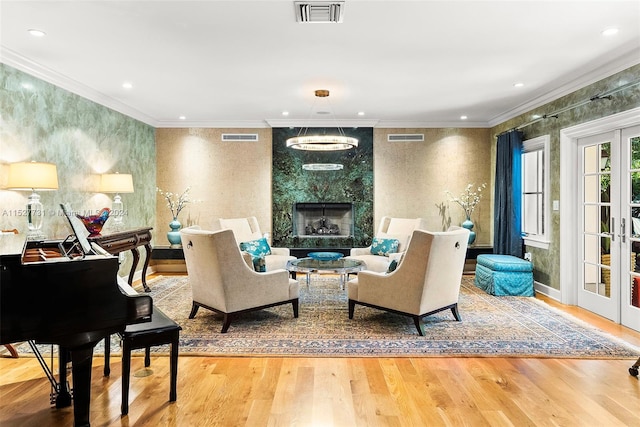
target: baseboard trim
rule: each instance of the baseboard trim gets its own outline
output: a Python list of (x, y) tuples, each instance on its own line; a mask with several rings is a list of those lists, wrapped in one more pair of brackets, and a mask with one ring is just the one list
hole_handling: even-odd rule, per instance
[(544, 295), (550, 298), (559, 302), (561, 301), (561, 295), (560, 290), (556, 289), (544, 284), (534, 281), (534, 289), (535, 291)]

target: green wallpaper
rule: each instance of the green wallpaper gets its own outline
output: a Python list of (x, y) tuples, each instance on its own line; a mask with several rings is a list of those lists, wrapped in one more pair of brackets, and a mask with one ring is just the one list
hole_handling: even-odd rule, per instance
[[(7, 176), (7, 163), (35, 160), (57, 164), (59, 187), (58, 191), (40, 192), (46, 215), (43, 232), (50, 238), (64, 238), (70, 231), (58, 207), (61, 202), (70, 203), (73, 209), (79, 211), (94, 211), (104, 207), (111, 207), (112, 194), (97, 193), (98, 177), (100, 173), (111, 172), (131, 173), (133, 177), (134, 193), (122, 195), (126, 212), (125, 223), (127, 227), (154, 226), (156, 201), (155, 186), (156, 173), (154, 128), (136, 120), (36, 78), (4, 64), (0, 64), (0, 112), (1, 116), (0, 151), (0, 187), (5, 188)], [(0, 229), (16, 229), (25, 234), (27, 219), (19, 214), (26, 204), (28, 192), (0, 190)], [(130, 268), (129, 259), (122, 269)], [(110, 230), (108, 220), (104, 232)]]
[[(344, 129), (344, 135), (359, 138), (359, 146), (354, 149), (330, 152), (315, 152), (296, 150), (286, 147), (286, 139), (298, 135), (300, 128), (273, 128), (273, 179), (272, 183), (273, 227), (272, 242), (277, 247), (321, 248), (326, 247), (362, 247), (370, 244), (373, 233), (373, 128), (360, 128)], [(291, 236), (292, 228), (292, 206), (298, 202), (350, 202), (354, 204), (354, 238), (295, 238)], [(301, 168), (304, 163), (339, 163), (344, 165), (344, 169), (336, 171), (306, 171)], [(313, 128), (306, 133), (310, 134), (334, 133), (336, 129)]]
[[(549, 134), (551, 143), (550, 164), (551, 200), (560, 200), (560, 131), (566, 128), (624, 111), (640, 106), (640, 87), (636, 86), (612, 95), (611, 99), (605, 99), (587, 103), (581, 106), (523, 128), (525, 140)], [(611, 76), (512, 119), (491, 129), (491, 134), (494, 141), (498, 134), (531, 121), (534, 114), (542, 116), (560, 110), (565, 107), (573, 105), (597, 95), (640, 79), (640, 65), (637, 65)], [(560, 216), (559, 211), (551, 211), (551, 243), (548, 250), (527, 247), (526, 251), (531, 252), (534, 260), (534, 279), (538, 282), (560, 290)]]

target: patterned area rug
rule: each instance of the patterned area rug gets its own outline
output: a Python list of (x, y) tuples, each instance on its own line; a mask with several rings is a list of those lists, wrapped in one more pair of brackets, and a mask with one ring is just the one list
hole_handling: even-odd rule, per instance
[(561, 312), (534, 298), (520, 297), (496, 297), (488, 295), (473, 285), (473, 276), (464, 276), (459, 304), (462, 322), (456, 322), (449, 310), (424, 318), (426, 336), (420, 338), (410, 318), (357, 305), (354, 320), (349, 320), (346, 291), (341, 290), (337, 277), (314, 275), (308, 288), (301, 277), (299, 319), (293, 318), (291, 304), (246, 314), (232, 324), (228, 333), (221, 335), (222, 317), (202, 308), (194, 319), (188, 319), (191, 305), (191, 292), (187, 277), (161, 277), (150, 284), (155, 304), (183, 327), (180, 354), (235, 355), (365, 356), (512, 356), (600, 358), (634, 358), (640, 354), (640, 350)]
[[(222, 317), (201, 307), (194, 319), (188, 319), (191, 306), (191, 292), (188, 278), (183, 276), (161, 276), (149, 282), (155, 304), (182, 326), (180, 349), (180, 355), (237, 356), (265, 355), (270, 356), (455, 356), (586, 358), (638, 358), (640, 349), (601, 331), (550, 306), (542, 301), (527, 297), (496, 297), (488, 295), (473, 285), (473, 276), (464, 276), (459, 303), (462, 322), (456, 322), (449, 310), (424, 318), (426, 336), (420, 338), (411, 318), (356, 305), (354, 320), (349, 320), (346, 291), (341, 290), (337, 276), (315, 275), (308, 288), (303, 276), (301, 280), (299, 319), (294, 319), (291, 304), (245, 314), (232, 323), (228, 333), (221, 335)], [(168, 353), (168, 346), (151, 348), (153, 352)], [(114, 337), (111, 350), (119, 354), (119, 343)], [(19, 351), (29, 352), (27, 344), (19, 346)], [(97, 345), (95, 354), (102, 354), (102, 346)]]

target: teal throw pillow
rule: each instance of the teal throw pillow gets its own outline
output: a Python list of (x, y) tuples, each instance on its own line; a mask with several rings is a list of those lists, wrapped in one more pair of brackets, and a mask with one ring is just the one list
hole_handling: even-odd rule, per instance
[(371, 253), (375, 255), (389, 256), (389, 254), (395, 253), (398, 251), (399, 241), (398, 239), (386, 239), (374, 237), (372, 242), (371, 249)]
[(398, 261), (394, 259), (394, 260), (391, 261), (388, 267), (387, 273), (391, 273), (391, 272), (395, 271), (398, 265)]
[(266, 238), (261, 238), (254, 240), (240, 243), (240, 249), (248, 253), (252, 256), (253, 265), (256, 272), (266, 272), (266, 267), (265, 256), (271, 254), (271, 250)]
[(261, 273), (267, 272), (266, 271), (266, 261), (264, 257), (252, 257), (253, 266), (255, 271)]
[(271, 254), (271, 250), (266, 238), (262, 238), (254, 240), (240, 243), (240, 249), (249, 253), (254, 257), (263, 257)]

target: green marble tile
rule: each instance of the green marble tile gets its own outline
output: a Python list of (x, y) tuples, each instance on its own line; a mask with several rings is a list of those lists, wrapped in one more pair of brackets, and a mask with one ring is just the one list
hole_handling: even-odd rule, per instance
[[(316, 152), (297, 150), (286, 147), (286, 139), (299, 134), (300, 128), (273, 128), (273, 176), (272, 187), (273, 209), (273, 233), (272, 238), (275, 246), (310, 248), (319, 247), (348, 247), (367, 246), (370, 242), (373, 231), (373, 128), (344, 129), (345, 135), (360, 139), (358, 147), (348, 150), (329, 152)], [(353, 238), (300, 238), (292, 236), (292, 210), (295, 202), (328, 202), (353, 203), (355, 228)], [(343, 163), (344, 169), (336, 171), (311, 171), (303, 170), (302, 165), (307, 163)], [(308, 134), (317, 133), (322, 134), (336, 132), (336, 129), (315, 128), (307, 130)]]

